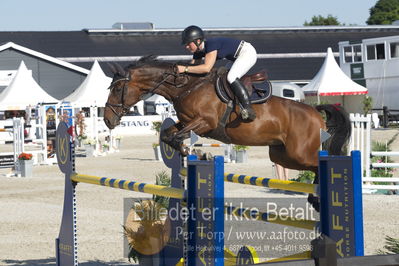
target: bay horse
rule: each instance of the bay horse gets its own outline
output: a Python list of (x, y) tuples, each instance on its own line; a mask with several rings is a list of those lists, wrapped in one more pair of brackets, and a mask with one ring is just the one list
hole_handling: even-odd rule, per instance
[[(264, 104), (252, 104), (257, 116), (253, 122), (246, 122), (241, 120), (239, 106), (235, 106), (228, 116), (224, 127), (220, 128), (222, 118), (228, 105), (222, 102), (218, 97), (215, 91), (216, 71), (203, 75), (177, 73), (176, 64), (155, 60), (152, 56), (141, 58), (135, 65), (131, 65), (124, 69), (113, 69), (114, 75), (104, 113), (104, 121), (108, 128), (112, 129), (120, 123), (121, 117), (127, 113), (131, 107), (141, 100), (147, 94), (157, 94), (163, 96), (173, 104), (178, 120), (176, 124), (166, 129), (163, 133), (163, 141), (184, 154), (186, 151), (183, 144), (184, 139), (189, 138), (191, 129), (199, 136), (212, 138), (223, 142), (251, 146), (269, 146), (269, 153), (271, 161), (289, 169), (304, 170), (309, 170), (315, 173), (317, 178), (318, 168), (318, 151), (321, 145), (320, 136), (320, 130), (325, 130), (331, 134), (330, 138), (325, 144), (324, 148), (332, 155), (341, 155), (343, 147), (350, 136), (351, 127), (349, 117), (342, 107), (328, 104), (314, 107), (306, 104), (275, 96), (271, 96)], [(325, 111), (326, 121), (322, 117), (321, 111)]]

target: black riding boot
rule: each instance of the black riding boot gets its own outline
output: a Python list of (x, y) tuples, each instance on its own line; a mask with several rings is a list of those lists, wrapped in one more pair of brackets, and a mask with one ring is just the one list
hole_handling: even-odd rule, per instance
[(256, 114), (252, 107), (250, 103), (248, 92), (247, 90), (238, 78), (232, 83), (231, 82), (231, 87), (233, 92), (237, 97), (240, 103), (242, 108), (241, 111), (241, 117), (245, 120), (249, 121), (253, 121), (256, 117)]

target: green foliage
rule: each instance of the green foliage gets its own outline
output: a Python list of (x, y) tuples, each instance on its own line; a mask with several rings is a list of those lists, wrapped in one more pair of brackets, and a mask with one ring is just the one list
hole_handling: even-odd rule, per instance
[[(169, 174), (164, 171), (163, 171), (156, 174), (156, 185), (167, 186), (171, 186), (171, 178)], [(162, 207), (167, 208), (169, 205), (169, 198), (161, 196), (153, 195), (153, 200), (157, 203), (161, 205)]]
[(156, 131), (156, 134), (159, 134), (160, 133), (161, 125), (162, 127), (162, 122), (160, 121), (156, 121), (152, 122), (153, 126), (152, 124), (152, 129)]
[[(399, 134), (399, 133), (396, 133), (389, 141), (385, 143), (374, 141), (372, 143), (372, 151), (391, 151), (390, 145), (394, 142)], [(393, 175), (394, 169), (392, 168), (387, 168), (383, 167), (385, 168), (373, 168), (371, 171), (371, 176), (374, 177), (392, 177)], [(371, 163), (391, 163), (394, 161), (388, 156), (373, 156), (371, 159)], [(390, 183), (384, 182), (373, 182), (373, 184), (382, 185), (388, 184)]]
[(337, 25), (342, 25), (338, 20), (338, 18), (333, 16), (329, 14), (327, 17), (324, 17), (320, 15), (318, 16), (313, 16), (310, 22), (305, 21), (304, 26), (318, 26)]
[(244, 151), (249, 149), (249, 147), (244, 145), (234, 145), (233, 148), (235, 151)]
[(159, 143), (152, 143), (152, 146), (154, 149), (159, 146)]
[(372, 107), (373, 101), (372, 97), (366, 95), (363, 99), (363, 102), (362, 100), (364, 114), (366, 114), (366, 115), (371, 111)]
[(88, 138), (87, 137), (86, 135), (78, 135), (77, 138), (79, 141), (82, 141)]
[(297, 178), (292, 181), (294, 181), (306, 183), (312, 183), (315, 177), (315, 174), (311, 171), (300, 171)]
[(374, 7), (370, 8), (370, 16), (366, 22), (369, 25), (389, 25), (396, 20), (399, 20), (399, 0), (378, 0)]
[[(132, 247), (130, 243), (128, 244), (130, 249), (128, 255), (127, 255), (129, 262), (134, 261), (132, 262), (137, 263), (141, 255), (141, 254)], [(131, 234), (131, 230), (123, 226), (125, 236), (126, 235)]]
[[(153, 201), (156, 203), (154, 204), (147, 205), (147, 208), (143, 207), (143, 209), (144, 209), (151, 214), (155, 213), (157, 211), (151, 210), (155, 208), (158, 210), (162, 208), (167, 208), (169, 205), (169, 198), (155, 195), (153, 195)], [(167, 186), (171, 186), (171, 178), (169, 174), (168, 175), (166, 171), (163, 171), (156, 174), (156, 185)], [(131, 260), (135, 263), (139, 262), (142, 255), (142, 254), (133, 248), (129, 242), (130, 251), (129, 249), (129, 251), (128, 258), (130, 262)], [(123, 226), (125, 236), (128, 235), (132, 235), (133, 232), (130, 229)], [(138, 203), (143, 203), (141, 202), (143, 201), (139, 200), (135, 202)], [(145, 222), (145, 219), (142, 221)]]
[(386, 242), (386, 246), (385, 244), (384, 247), (385, 250), (378, 250), (378, 254), (399, 254), (399, 239), (396, 239), (389, 236), (386, 236), (385, 238)]

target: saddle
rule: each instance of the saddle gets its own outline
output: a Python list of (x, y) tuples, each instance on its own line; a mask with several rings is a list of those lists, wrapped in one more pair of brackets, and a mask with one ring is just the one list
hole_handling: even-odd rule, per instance
[[(265, 70), (261, 71), (251, 75), (245, 75), (240, 79), (243, 84), (248, 91), (250, 98), (251, 104), (258, 104), (266, 102), (268, 98), (272, 95), (272, 86), (269, 80), (268, 81), (268, 76)], [(217, 70), (216, 87), (216, 92), (218, 96), (222, 102), (227, 103), (231, 101), (235, 101), (235, 97), (227, 80), (227, 75), (228, 71), (226, 67), (221, 67)]]
[[(210, 132), (206, 133), (205, 136), (211, 138), (221, 140), (225, 143), (232, 143), (232, 141), (226, 133), (226, 126), (228, 122), (230, 115), (233, 111), (238, 101), (234, 95), (231, 89), (230, 85), (227, 80), (227, 68), (221, 66), (216, 73), (216, 82), (215, 86), (216, 90), (216, 93), (222, 102), (227, 103), (227, 107), (222, 116), (219, 120), (216, 128)], [(246, 75), (241, 78), (241, 81), (247, 90), (250, 96), (250, 100), (251, 104), (258, 104), (266, 102), (272, 94), (272, 86), (265, 71), (263, 71), (250, 75)], [(238, 119), (234, 123), (240, 123)]]

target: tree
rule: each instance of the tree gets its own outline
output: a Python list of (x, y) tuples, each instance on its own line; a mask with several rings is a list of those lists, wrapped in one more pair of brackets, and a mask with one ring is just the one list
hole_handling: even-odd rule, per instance
[(395, 20), (399, 20), (399, 0), (378, 0), (374, 7), (370, 8), (370, 16), (366, 22), (369, 25), (381, 25), (392, 24)]
[(311, 21), (309, 22), (305, 21), (304, 26), (319, 26), (336, 25), (340, 25), (342, 24), (338, 21), (337, 17), (335, 17), (329, 14), (327, 17), (324, 17), (320, 15), (318, 16), (313, 16)]

